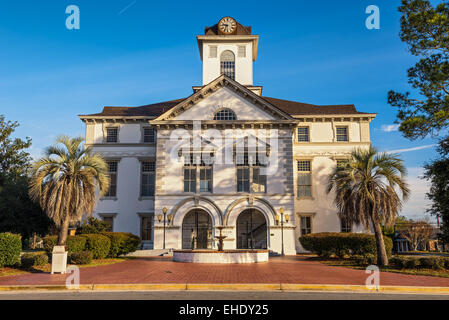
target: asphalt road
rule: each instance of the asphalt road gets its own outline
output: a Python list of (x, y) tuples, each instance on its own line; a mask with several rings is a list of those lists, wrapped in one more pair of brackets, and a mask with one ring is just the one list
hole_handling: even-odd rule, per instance
[(50, 291), (52, 292), (0, 292), (0, 300), (449, 300), (449, 295), (398, 294), (366, 293), (312, 292), (272, 291), (263, 292), (263, 291), (252, 292), (208, 291), (125, 291), (101, 292), (97, 291), (61, 292)]

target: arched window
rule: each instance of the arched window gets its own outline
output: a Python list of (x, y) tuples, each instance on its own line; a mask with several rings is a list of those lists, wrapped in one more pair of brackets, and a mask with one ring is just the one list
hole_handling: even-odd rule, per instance
[(226, 75), (234, 80), (235, 80), (235, 56), (233, 52), (229, 50), (227, 50), (221, 53), (220, 60), (221, 74), (225, 74)]
[(215, 114), (214, 119), (215, 120), (237, 120), (235, 113), (232, 110), (228, 109), (223, 109)]

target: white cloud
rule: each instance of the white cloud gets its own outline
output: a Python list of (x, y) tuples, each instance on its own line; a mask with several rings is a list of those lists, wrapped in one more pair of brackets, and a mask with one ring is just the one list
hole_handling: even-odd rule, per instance
[(392, 150), (385, 151), (385, 152), (390, 153), (401, 153), (414, 151), (431, 148), (437, 145), (435, 144), (432, 144), (428, 145), (420, 146), (416, 147), (408, 148)]
[(383, 125), (381, 126), (381, 130), (385, 132), (391, 132), (398, 131), (399, 127), (399, 124), (390, 124), (388, 125)]
[[(424, 172), (423, 168), (419, 167), (411, 167), (406, 169), (409, 171), (406, 180), (409, 185), (411, 191), (409, 199), (405, 202), (401, 213), (399, 214), (415, 220), (419, 219), (423, 219), (430, 215), (425, 212), (430, 206), (431, 203), (429, 199), (426, 198), (426, 194), (429, 190), (430, 186), (430, 182), (426, 180), (421, 178)], [(436, 217), (430, 216), (430, 220), (434, 221)]]

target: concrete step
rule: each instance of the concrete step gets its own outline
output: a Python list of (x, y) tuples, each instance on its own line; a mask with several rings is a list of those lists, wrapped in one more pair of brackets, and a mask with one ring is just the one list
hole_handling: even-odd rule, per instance
[(173, 256), (173, 249), (151, 249), (147, 250), (138, 250), (132, 253), (127, 254), (126, 256), (133, 257), (146, 257), (165, 256)]

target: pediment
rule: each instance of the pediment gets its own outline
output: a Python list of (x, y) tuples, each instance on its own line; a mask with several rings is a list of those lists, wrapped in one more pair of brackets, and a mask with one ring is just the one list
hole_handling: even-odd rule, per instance
[(292, 117), (268, 102), (237, 82), (224, 75), (222, 75), (183, 101), (152, 121), (186, 121), (190, 120), (213, 121), (215, 113), (223, 109), (231, 109), (237, 115), (237, 121), (257, 121), (292, 120)]

